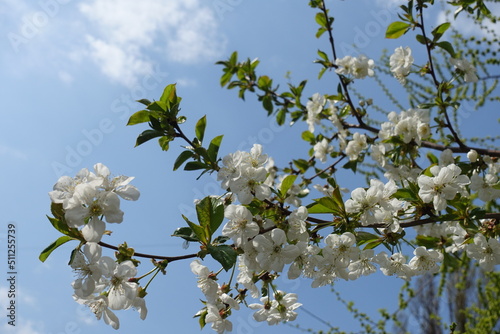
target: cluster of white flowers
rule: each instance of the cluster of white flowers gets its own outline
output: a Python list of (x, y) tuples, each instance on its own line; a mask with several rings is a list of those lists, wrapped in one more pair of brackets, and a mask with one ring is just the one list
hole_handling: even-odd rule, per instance
[(231, 310), (239, 310), (239, 303), (232, 297), (226, 293), (224, 285), (222, 287), (216, 282), (217, 276), (213, 273), (205, 266), (201, 264), (199, 260), (194, 260), (190, 265), (193, 273), (198, 276), (198, 288), (200, 288), (206, 299), (204, 309), (199, 312), (196, 316), (205, 316), (205, 323), (210, 323), (212, 328), (218, 333), (228, 332), (232, 331), (232, 323), (226, 318), (231, 314)]
[(332, 147), (329, 142), (326, 138), (323, 138), (323, 139), (315, 144), (313, 148), (314, 150), (314, 157), (324, 163), (327, 159), (327, 156), (334, 151), (333, 145)]
[(310, 100), (306, 103), (307, 117), (306, 122), (308, 125), (310, 133), (314, 133), (315, 129), (315, 125), (320, 124), (321, 119), (319, 116), (322, 111), (326, 103), (326, 99), (325, 96), (315, 92)]
[(222, 189), (229, 190), (235, 194), (241, 204), (249, 204), (255, 198), (262, 200), (267, 199), (271, 194), (271, 189), (265, 182), (268, 175), (268, 171), (265, 166), (268, 159), (267, 155), (262, 153), (262, 146), (258, 144), (254, 144), (250, 152), (238, 151), (224, 157), (222, 161), (223, 165), (218, 172), (217, 178), (221, 182)]
[(430, 114), (428, 109), (414, 109), (410, 108), (409, 110), (403, 111), (399, 114), (392, 112), (388, 115), (389, 122), (382, 123), (379, 133), (379, 138), (382, 140), (388, 139), (394, 136), (402, 136), (402, 140), (406, 143), (410, 143), (413, 139), (420, 146), (421, 141), (427, 138), (431, 135), (430, 126)]
[(83, 250), (79, 247), (73, 254), (70, 265), (77, 275), (77, 279), (71, 284), (74, 289), (74, 298), (78, 303), (87, 305), (98, 319), (104, 318), (105, 323), (117, 329), (119, 325), (119, 320), (112, 310), (122, 310), (134, 308), (139, 311), (141, 319), (145, 319), (147, 312), (144, 299), (140, 296), (138, 283), (129, 281), (138, 273), (134, 264), (130, 260), (119, 263), (107, 256), (102, 256), (102, 247), (98, 244), (106, 230), (106, 224), (103, 219), (109, 223), (121, 223), (123, 219), (123, 213), (120, 209), (120, 197), (127, 200), (137, 200), (140, 196), (138, 189), (129, 184), (134, 177), (119, 176), (111, 178), (109, 168), (99, 163), (94, 166), (95, 173), (85, 169), (80, 170), (75, 178), (64, 176), (60, 178), (49, 195), (53, 203), (62, 204), (65, 214), (65, 220), (70, 228), (81, 228), (81, 233), (86, 242), (83, 246)]
[(398, 47), (390, 57), (390, 70), (393, 74), (399, 81), (402, 85), (406, 83), (406, 78), (409, 74), (414, 61), (412, 54), (412, 50), (408, 47), (402, 48), (404, 47)]
[[(474, 171), (470, 179), (470, 190), (476, 192), (479, 199), (486, 202), (500, 197), (500, 190), (498, 186), (500, 184), (498, 175), (500, 171), (500, 162), (495, 162), (488, 156), (484, 156), (483, 159), (484, 162), (488, 167), (486, 172), (480, 174), (479, 170), (474, 170)], [(475, 162), (478, 161), (478, 155), (476, 151), (472, 150), (467, 155), (471, 162)]]
[(359, 156), (360, 153), (368, 147), (367, 142), (367, 138), (365, 134), (361, 134), (357, 132), (353, 134), (352, 140), (351, 140), (347, 143), (347, 147), (345, 148), (345, 152), (351, 161), (353, 160), (357, 160)]
[(403, 203), (397, 199), (389, 198), (399, 189), (393, 180), (385, 184), (379, 180), (373, 179), (370, 182), (370, 187), (366, 190), (363, 188), (358, 188), (352, 191), (351, 198), (346, 201), (345, 206), (347, 213), (359, 213), (359, 221), (363, 226), (367, 226), (379, 223), (384, 223), (391, 231), (395, 232), (399, 230), (399, 226), (397, 218), (397, 213), (402, 207)]
[(85, 168), (79, 171), (76, 177), (62, 176), (54, 186), (54, 190), (48, 193), (53, 203), (61, 203), (65, 212), (65, 218), (70, 228), (78, 228), (83, 226), (81, 231), (86, 241), (91, 242), (99, 242), (105, 231), (105, 223), (102, 219), (104, 218), (107, 223), (121, 223), (123, 220), (123, 213), (120, 209), (120, 197), (126, 200), (137, 200), (140, 196), (138, 189), (129, 184), (134, 178), (133, 177), (119, 176), (110, 178), (110, 172), (108, 168), (99, 162), (94, 167), (95, 173), (91, 172)]
[(359, 57), (345, 56), (346, 57), (336, 59), (335, 64), (339, 67), (334, 71), (338, 74), (348, 76), (346, 75), (350, 75), (356, 79), (362, 79), (368, 76), (373, 76), (374, 72), (373, 68), (375, 67), (374, 61), (368, 58), (364, 55), (357, 56)]

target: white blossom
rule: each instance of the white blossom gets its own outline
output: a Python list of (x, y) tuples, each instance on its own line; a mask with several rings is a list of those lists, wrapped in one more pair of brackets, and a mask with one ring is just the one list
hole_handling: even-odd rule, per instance
[(195, 260), (190, 263), (191, 270), (194, 274), (198, 276), (198, 288), (200, 288), (202, 292), (207, 298), (209, 300), (215, 300), (217, 297), (218, 287), (219, 289), (218, 283), (214, 280), (215, 276), (213, 276), (212, 272), (205, 266), (201, 264), (199, 260)]
[(247, 242), (247, 240), (256, 236), (259, 232), (259, 227), (257, 223), (253, 221), (253, 217), (250, 211), (246, 207), (239, 205), (235, 205), (231, 204), (225, 208), (224, 212), (225, 218), (229, 219), (229, 222), (223, 227), (222, 234), (225, 236), (229, 237), (234, 241), (236, 246), (239, 246), (243, 243)]
[(319, 124), (320, 120), (319, 116), (322, 111), (325, 104), (326, 100), (324, 96), (319, 94), (320, 93), (315, 93), (310, 100), (306, 103), (307, 116), (306, 123), (308, 124), (310, 133), (314, 133), (315, 129), (315, 125)]
[(267, 321), (269, 325), (274, 325), (283, 322), (291, 321), (295, 320), (297, 316), (296, 309), (303, 304), (297, 303), (297, 295), (294, 293), (285, 293), (281, 291), (276, 291), (274, 294), (274, 300), (272, 300), (268, 297), (261, 297), (261, 304), (256, 303), (248, 305), (250, 309), (258, 310), (254, 314), (254, 319), (257, 321)]
[(390, 257), (384, 252), (381, 252), (374, 257), (374, 262), (378, 263), (383, 274), (387, 276), (392, 276), (394, 275), (398, 277), (408, 281), (413, 275), (413, 271), (407, 263), (406, 265), (406, 259), (403, 254), (399, 253), (392, 254)]
[(406, 84), (406, 78), (409, 74), (414, 61), (410, 47), (398, 47), (390, 57), (390, 69), (394, 76), (398, 79), (401, 84)]
[(119, 329), (119, 325), (120, 325), (118, 317), (110, 310), (108, 303), (108, 298), (102, 294), (98, 296), (91, 296), (83, 298), (77, 296), (73, 296), (73, 297), (77, 303), (87, 305), (90, 309), (96, 316), (97, 320), (103, 319), (106, 324), (112, 326), (113, 329)]
[(477, 192), (479, 199), (485, 202), (495, 199), (500, 197), (500, 189), (493, 188), (498, 184), (498, 177), (495, 175), (489, 173), (482, 177), (475, 173), (470, 178), (471, 183), (470, 184), (470, 190), (476, 192)]
[(456, 68), (458, 72), (464, 76), (464, 81), (467, 82), (477, 82), (478, 78), (476, 74), (476, 68), (465, 59), (460, 59), (450, 58), (450, 61), (452, 65)]
[(336, 73), (343, 75), (352, 75), (354, 78), (359, 79), (365, 78), (367, 76), (373, 76), (374, 74), (373, 69), (375, 65), (373, 59), (368, 59), (365, 55), (361, 55), (357, 57), (345, 56), (344, 58), (340, 58), (336, 59), (335, 63), (337, 66)]
[(353, 140), (349, 141), (345, 150), (346, 155), (350, 157), (350, 161), (357, 160), (359, 155), (361, 151), (367, 148), (367, 142), (366, 135), (357, 132), (353, 134)]
[(435, 250), (427, 250), (424, 246), (419, 246), (413, 252), (415, 256), (411, 259), (408, 265), (413, 271), (415, 275), (418, 275), (428, 273), (433, 274), (438, 272), (440, 267), (439, 264), (443, 259), (443, 254)]
[(435, 166), (431, 167), (430, 171), (434, 177), (430, 177), (426, 175), (419, 176), (417, 181), (420, 188), (418, 194), (425, 203), (433, 202), (434, 207), (436, 211), (444, 210), (447, 205), (447, 200), (452, 200), (461, 189), (464, 186), (470, 183), (469, 178), (465, 175), (461, 175), (461, 169), (453, 163), (445, 167)]
[(492, 271), (494, 268), (494, 266), (500, 264), (500, 243), (497, 239), (493, 238), (486, 239), (486, 237), (482, 234), (479, 233), (474, 236), (474, 242), (466, 245), (466, 251), (468, 256), (478, 261), (481, 268), (487, 271)]
[(333, 146), (329, 145), (329, 141), (325, 138), (324, 137), (321, 141), (316, 143), (313, 148), (315, 158), (319, 160), (324, 163), (327, 159), (327, 156), (334, 150)]
[(296, 245), (288, 244), (286, 242), (286, 235), (283, 230), (276, 228), (266, 235), (258, 235), (252, 240), (253, 245), (258, 252), (256, 259), (258, 263), (264, 270), (280, 272), (283, 271), (284, 264), (288, 264), (294, 261), (296, 257), (300, 255), (300, 250)]

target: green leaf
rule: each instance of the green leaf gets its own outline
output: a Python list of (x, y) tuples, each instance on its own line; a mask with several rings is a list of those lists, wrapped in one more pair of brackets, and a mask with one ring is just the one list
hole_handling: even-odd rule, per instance
[(197, 161), (193, 161), (189, 162), (185, 165), (184, 170), (189, 171), (204, 169), (208, 168), (209, 166), (201, 162)]
[(284, 124), (286, 119), (286, 114), (287, 110), (283, 108), (279, 110), (276, 116), (276, 120), (278, 124), (280, 126)]
[(195, 128), (195, 134), (198, 139), (200, 142), (200, 144), (203, 140), (206, 127), (207, 123), (206, 119), (206, 115), (201, 118), (198, 121)]
[(326, 62), (330, 62), (329, 61), (328, 57), (326, 53), (320, 50), (318, 50), (317, 53), (320, 57), (321, 58)]
[(191, 229), (193, 233), (194, 233), (198, 240), (204, 244), (207, 244), (207, 237), (205, 233), (205, 229), (198, 225), (191, 222), (188, 218), (183, 215), (182, 216), (183, 218)]
[(322, 206), (330, 210), (330, 213), (332, 213), (337, 216), (344, 216), (344, 214), (343, 201), (341, 206), (334, 198), (330, 197), (324, 197), (319, 199), (315, 199), (313, 200)]
[(223, 266), (223, 268), (227, 271), (233, 267), (236, 263), (237, 257), (237, 252), (231, 247), (227, 245), (220, 245), (216, 246), (208, 245), (207, 249), (210, 255)]
[(305, 141), (306, 141), (312, 144), (316, 142), (314, 134), (309, 131), (305, 130), (307, 131), (302, 132), (301, 138)]
[(286, 195), (288, 191), (293, 185), (297, 177), (297, 175), (287, 175), (283, 180), (281, 184), (280, 191), (280, 195), (283, 199), (287, 197)]
[(271, 87), (272, 83), (272, 81), (268, 76), (264, 75), (258, 78), (257, 84), (260, 89), (265, 90), (269, 89)]
[(216, 162), (218, 153), (222, 139), (223, 139), (223, 135), (219, 135), (219, 136), (213, 138), (208, 147), (207, 152), (208, 156), (212, 162)]
[(315, 17), (316, 22), (322, 27), (326, 29), (327, 19), (324, 13), (322, 12), (318, 12)]
[(353, 160), (348, 162), (342, 167), (345, 169), (351, 169), (355, 174), (357, 169), (358, 160)]
[(319, 203), (313, 203), (309, 205), (308, 204), (307, 209), (309, 214), (333, 214), (333, 210)]
[(162, 101), (154, 101), (154, 102), (149, 105), (148, 105), (147, 109), (153, 111), (155, 111), (166, 112), (167, 108), (167, 106), (166, 102)]
[(159, 144), (163, 151), (168, 151), (169, 147), (169, 144), (172, 140), (172, 138), (168, 136), (161, 136), (163, 137), (159, 138)]
[(154, 138), (161, 137), (163, 134), (164, 133), (156, 130), (146, 130), (142, 132), (137, 138), (135, 147), (136, 147)]
[(54, 228), (61, 233), (65, 235), (67, 235), (70, 233), (68, 225), (64, 222), (58, 219), (49, 217), (47, 215), (47, 217)]
[(193, 157), (194, 153), (192, 151), (188, 150), (184, 151), (179, 155), (174, 163), (173, 171), (174, 169), (174, 171), (178, 169), (186, 160), (192, 157)]
[(177, 101), (176, 88), (176, 84), (170, 84), (165, 87), (161, 97), (160, 96), (160, 101), (165, 102), (163, 103), (175, 104), (179, 101)]
[(317, 37), (315, 38), (318, 38), (322, 36), (327, 30), (326, 28), (322, 27), (320, 27), (317, 32), (315, 36)]
[(43, 250), (39, 256), (39, 258), (41, 262), (45, 262), (45, 261), (54, 250), (63, 244), (71, 240), (77, 240), (73, 238), (68, 236), (61, 236), (55, 241)]
[(172, 235), (172, 236), (176, 237), (180, 237), (187, 241), (194, 242), (198, 242), (199, 240), (196, 235), (191, 228), (192, 227), (179, 227), (181, 228), (177, 228)]
[(450, 55), (450, 56), (454, 58), (456, 54), (455, 53), (454, 49), (451, 43), (446, 41), (443, 41), (436, 44), (436, 45), (441, 48), (448, 52)]
[(359, 246), (363, 244), (367, 243), (371, 241), (380, 239), (380, 237), (374, 234), (369, 233), (364, 231), (359, 231), (356, 233), (356, 237), (357, 245)]
[(138, 102), (146, 106), (147, 106), (152, 103), (150, 100), (146, 99), (142, 99), (135, 101)]
[(431, 152), (428, 152), (426, 155), (429, 160), (431, 164), (438, 164), (439, 162), (438, 158)]
[(265, 95), (262, 100), (262, 103), (264, 108), (268, 113), (268, 115), (271, 115), (273, 112), (274, 106), (272, 102), (272, 97), (269, 95)]
[(53, 203), (52, 201), (51, 206), (51, 212), (55, 219), (64, 220), (65, 218), (65, 211), (63, 208), (63, 204), (61, 203)]
[(221, 224), (224, 218), (224, 207), (217, 198), (207, 196), (199, 202), (196, 206), (196, 210), (198, 219), (200, 226), (206, 230), (207, 240), (211, 241), (211, 236), (214, 234)]
[(399, 199), (400, 200), (414, 202), (412, 201), (417, 201), (418, 199), (413, 191), (409, 189), (404, 188), (400, 188), (402, 189), (398, 189), (393, 195), (393, 198)]
[(378, 240), (373, 240), (369, 242), (367, 242), (365, 248), (363, 249), (373, 249), (381, 244), (382, 244), (383, 241), (380, 239), (376, 239)]
[(418, 34), (416, 36), (416, 40), (420, 43), (424, 45), (426, 45), (431, 44), (431, 40), (429, 38), (422, 36), (424, 35)]
[(146, 110), (140, 110), (131, 115), (128, 121), (127, 126), (132, 125), (138, 124), (142, 123), (147, 122), (151, 119), (149, 118), (150, 114), (150, 111)]
[(308, 161), (307, 161), (303, 159), (296, 159), (298, 160), (293, 160), (294, 165), (303, 173), (305, 173), (310, 166)]
[(416, 241), (417, 245), (421, 246), (425, 246), (427, 248), (436, 248), (436, 247), (440, 241), (440, 239), (439, 238), (421, 235), (419, 235), (416, 237)]
[(410, 26), (410, 24), (405, 22), (398, 21), (391, 23), (388, 27), (385, 36), (387, 38), (394, 39), (398, 38), (404, 34), (409, 30)]
[(444, 22), (446, 23), (441, 24), (435, 28), (432, 32), (433, 37), (433, 42), (434, 42), (438, 41), (450, 26), (451, 24), (448, 22)]

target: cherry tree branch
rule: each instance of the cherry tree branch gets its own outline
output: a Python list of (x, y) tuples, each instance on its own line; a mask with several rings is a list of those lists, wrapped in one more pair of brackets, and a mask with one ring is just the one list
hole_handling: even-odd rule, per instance
[[(172, 262), (180, 260), (198, 257), (198, 253), (178, 256), (167, 256), (155, 255), (140, 253), (134, 252), (134, 256), (138, 257), (154, 259), (163, 260), (167, 260), (168, 262)], [(98, 244), (103, 247), (108, 248), (114, 250), (118, 250), (118, 247), (103, 242), (99, 242)]]

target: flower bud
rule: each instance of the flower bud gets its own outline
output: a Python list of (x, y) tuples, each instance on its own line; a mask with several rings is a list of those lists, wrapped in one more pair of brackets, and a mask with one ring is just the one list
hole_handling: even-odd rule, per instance
[(473, 163), (477, 161), (478, 159), (478, 154), (475, 150), (471, 150), (467, 153), (467, 157), (471, 163)]

